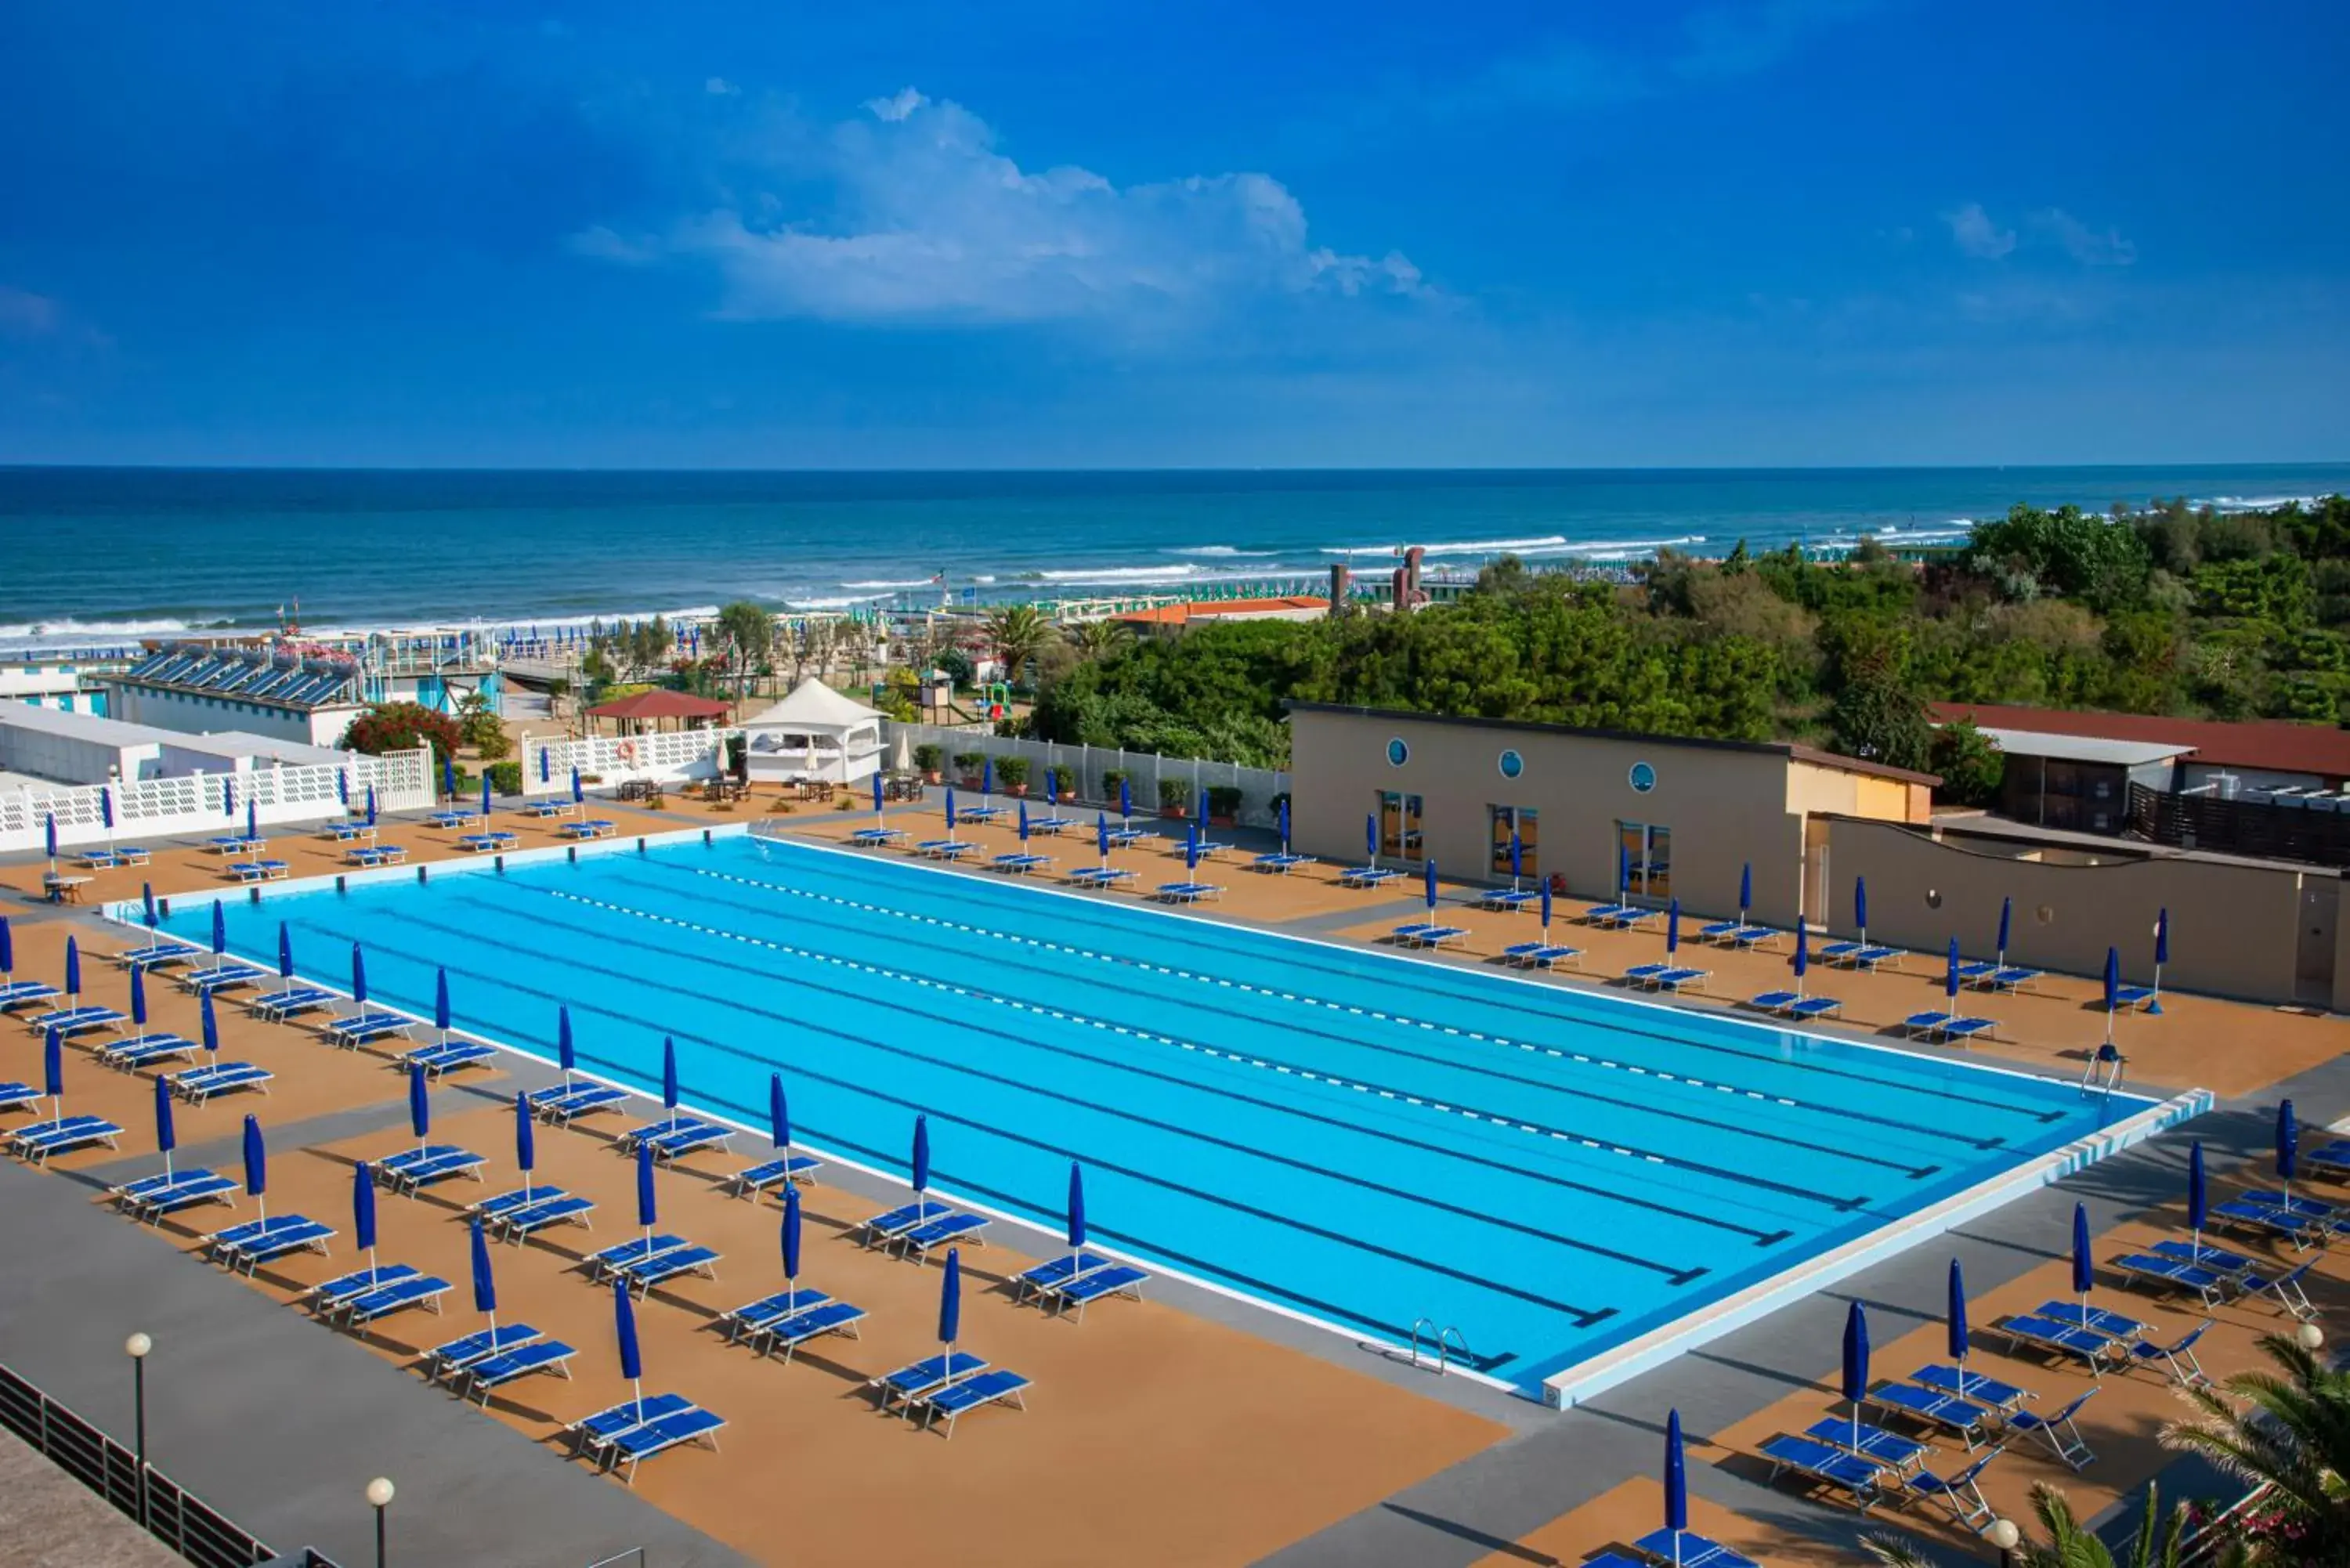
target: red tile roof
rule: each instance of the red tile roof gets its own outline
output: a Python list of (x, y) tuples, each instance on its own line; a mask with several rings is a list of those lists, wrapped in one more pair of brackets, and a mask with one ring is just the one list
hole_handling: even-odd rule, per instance
[(2084, 736), (2107, 740), (2155, 742), (2193, 746), (2193, 762), (2210, 765), (2315, 775), (2331, 780), (2350, 778), (2350, 731), (2330, 726), (2276, 721), (2220, 722), (2128, 714), (2052, 710), (1977, 703), (1933, 703), (1929, 710), (1937, 723), (1970, 718), (1978, 727)]
[(701, 698), (665, 689), (656, 689), (629, 695), (587, 709), (589, 717), (646, 721), (668, 719), (723, 719), (731, 713), (731, 705), (722, 701)]
[(1327, 608), (1327, 598), (1316, 596), (1286, 596), (1275, 597), (1197, 601), (1156, 607), (1150, 609), (1124, 613), (1110, 618), (1135, 625), (1183, 625), (1192, 618), (1205, 619), (1233, 617), (1287, 615)]

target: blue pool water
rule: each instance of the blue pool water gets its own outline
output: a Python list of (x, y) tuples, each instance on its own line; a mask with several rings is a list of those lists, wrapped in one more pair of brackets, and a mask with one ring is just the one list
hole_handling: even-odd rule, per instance
[[(1089, 1217), (1098, 1241), (1360, 1334), (1401, 1343), (1419, 1317), (1461, 1328), (1482, 1369), (1533, 1391), (1547, 1375), (2140, 1109), (2143, 1100), (1661, 1008), (861, 856), (737, 836), (619, 853), (226, 904), (232, 948), (272, 963), (284, 919), (304, 974), (338, 984), (363, 942), (372, 998), (430, 1015), (436, 964), (447, 966), (460, 1028), (552, 1055), (557, 1002), (570, 1004), (584, 1067), (639, 1085), (658, 1085), (662, 1034), (677, 1038), (687, 1101), (764, 1127), (768, 1074), (783, 1073), (800, 1139), (851, 1160), (903, 1172), (915, 1112), (931, 1116), (936, 1187), (1057, 1227), (1071, 1158), (1085, 1164)], [(202, 940), (210, 909), (186, 905), (168, 923)]]

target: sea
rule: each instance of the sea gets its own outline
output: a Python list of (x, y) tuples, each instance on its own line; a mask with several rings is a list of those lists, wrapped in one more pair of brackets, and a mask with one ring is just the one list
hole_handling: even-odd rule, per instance
[(1423, 545), (1430, 568), (1469, 569), (1506, 552), (1535, 564), (1631, 562), (1666, 547), (1705, 556), (1784, 546), (1846, 549), (1866, 535), (1891, 543), (1946, 543), (2018, 503), (2096, 509), (2176, 496), (2232, 511), (2350, 491), (2350, 463), (2252, 466), (1451, 471), (891, 472), (368, 471), (0, 467), (0, 647), (95, 643), (198, 630), (269, 628), (296, 613), (306, 627), (363, 629), (477, 623), (495, 628), (708, 613), (738, 597), (801, 610), (1322, 585), (1333, 562), (1384, 576), (1404, 545)]

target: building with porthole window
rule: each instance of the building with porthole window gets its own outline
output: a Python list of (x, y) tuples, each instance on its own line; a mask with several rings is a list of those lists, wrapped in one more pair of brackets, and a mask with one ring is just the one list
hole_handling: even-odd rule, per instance
[(1467, 881), (1551, 877), (1561, 893), (1599, 899), (1622, 892), (1632, 902), (1661, 905), (1677, 896), (1690, 910), (1735, 911), (1743, 867), (1752, 865), (1754, 919), (1783, 926), (1826, 907), (1826, 817), (1928, 823), (1935, 777), (1791, 743), (1719, 741), (1304, 702), (1291, 704), (1293, 838), (1302, 853), (1357, 862), (1373, 839), (1384, 863), (1412, 867), (1434, 858), (1442, 876)]

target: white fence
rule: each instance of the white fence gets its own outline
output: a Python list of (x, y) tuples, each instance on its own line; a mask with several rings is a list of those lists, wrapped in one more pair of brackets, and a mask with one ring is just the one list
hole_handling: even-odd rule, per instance
[(657, 732), (626, 737), (595, 736), (578, 740), (527, 739), (521, 758), (525, 795), (568, 793), (572, 769), (608, 786), (622, 779), (643, 779), (669, 783), (713, 778), (724, 770), (725, 742), (743, 733), (738, 728), (718, 728)]
[(996, 758), (1016, 756), (1028, 760), (1027, 788), (1042, 793), (1046, 769), (1055, 770), (1063, 791), (1074, 789), (1082, 803), (1115, 808), (1119, 795), (1115, 783), (1104, 784), (1104, 774), (1118, 771), (1126, 775), (1136, 813), (1146, 815), (1161, 810), (1160, 780), (1181, 781), (1191, 812), (1209, 789), (1230, 786), (1242, 792), (1238, 820), (1244, 826), (1271, 826), (1277, 821), (1274, 798), (1290, 788), (1287, 773), (1194, 758), (1011, 738), (928, 724), (890, 722), (885, 727), (885, 754), (895, 759), (900, 735), (909, 749), (930, 742), (942, 748), (941, 773), (946, 782), (961, 784), (965, 776), (954, 757), (975, 753)]
[(260, 825), (322, 821), (346, 815), (345, 793), (353, 805), (361, 804), (372, 784), (380, 811), (422, 809), (433, 804), (432, 754), (428, 747), (379, 757), (354, 753), (348, 766), (327, 764), (268, 767), (83, 786), (31, 785), (0, 795), (0, 852), (40, 849), (45, 845), (47, 822), (54, 817), (60, 847), (105, 842), (105, 798), (110, 795), (114, 822), (111, 837), (125, 842), (207, 832), (242, 824), (248, 803)]

